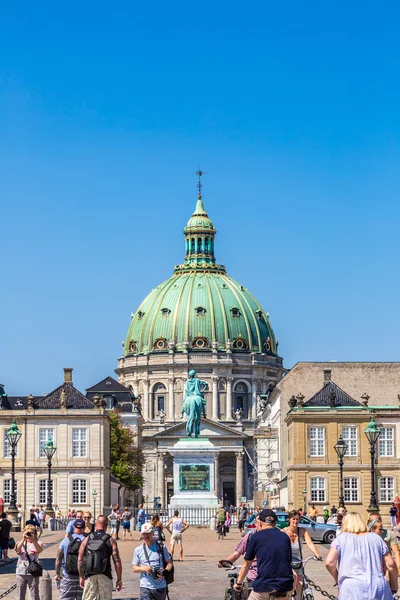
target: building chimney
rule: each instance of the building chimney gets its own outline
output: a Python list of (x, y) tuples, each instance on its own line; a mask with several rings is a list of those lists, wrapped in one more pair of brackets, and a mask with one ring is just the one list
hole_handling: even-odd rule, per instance
[(325, 385), (331, 381), (331, 369), (324, 369), (324, 385)]
[(72, 385), (72, 373), (73, 369), (71, 368), (64, 368), (64, 383), (67, 383)]

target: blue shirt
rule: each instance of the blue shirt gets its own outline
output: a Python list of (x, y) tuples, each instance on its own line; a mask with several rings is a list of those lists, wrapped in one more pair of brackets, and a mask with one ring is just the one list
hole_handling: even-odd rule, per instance
[(257, 557), (257, 569), (258, 573), (253, 585), (254, 591), (259, 593), (268, 592), (275, 590), (279, 592), (287, 592), (293, 589), (293, 576), (291, 564), (292, 558), (292, 551), (290, 537), (276, 528), (270, 529), (264, 529), (253, 534), (248, 544), (245, 556), (245, 561), (252, 561)]
[[(146, 546), (149, 559), (148, 561), (143, 549), (143, 544), (135, 548), (132, 564), (138, 566), (147, 566), (150, 564), (153, 569), (159, 569), (163, 570), (164, 567), (161, 552), (158, 551), (156, 541), (150, 547)], [(154, 579), (151, 573), (143, 572), (140, 575), (140, 587), (152, 589), (164, 589), (166, 586), (166, 582), (165, 578), (161, 579)], [(164, 563), (171, 560), (171, 556), (165, 546), (163, 546), (164, 558)]]
[(69, 522), (66, 529), (66, 533), (73, 535), (74, 529), (75, 519)]
[[(62, 568), (63, 574), (64, 576), (67, 575), (71, 578), (71, 575), (67, 574), (65, 570), (65, 566), (67, 554), (67, 550), (70, 543), (70, 542), (69, 538), (64, 538), (61, 543), (60, 547), (63, 551), (63, 556), (64, 556)], [(85, 536), (81, 534), (77, 534), (73, 533), (71, 534), (74, 539), (80, 539), (82, 542), (85, 538)]]

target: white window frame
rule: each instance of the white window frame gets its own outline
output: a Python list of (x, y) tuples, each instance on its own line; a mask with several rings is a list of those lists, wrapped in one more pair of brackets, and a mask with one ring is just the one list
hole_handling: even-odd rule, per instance
[[(382, 502), (393, 502), (395, 495), (395, 477), (389, 476), (385, 476), (378, 479), (379, 501)], [(391, 481), (392, 485), (391, 487), (389, 483), (389, 479)], [(383, 487), (383, 483), (387, 484)]]
[(324, 457), (326, 452), (325, 433), (325, 427), (313, 426), (309, 428), (309, 453), (310, 457)]
[[(314, 504), (315, 503), (322, 503), (327, 502), (327, 487), (326, 483), (327, 481), (325, 477), (317, 476), (311, 476), (310, 479), (310, 502)], [(315, 481), (317, 485), (312, 486)]]
[[(38, 504), (41, 505), (47, 504), (48, 483), (49, 483), (48, 479), (42, 478), (38, 481)], [(53, 481), (53, 489), (54, 487), (54, 479)], [(54, 500), (54, 496), (53, 499), (53, 503), (55, 503)]]
[(395, 442), (394, 427), (382, 427), (378, 442), (379, 446), (379, 457), (394, 457), (394, 440)]
[[(72, 458), (87, 458), (88, 440), (88, 427), (72, 427)], [(74, 439), (75, 432), (79, 432), (76, 437), (79, 439)], [(84, 439), (82, 433), (82, 432), (84, 432)]]
[[(39, 430), (39, 458), (46, 458), (46, 455), (44, 451), (44, 446), (49, 438), (50, 439), (55, 443), (56, 442), (55, 437), (55, 428), (53, 427), (40, 427)], [(47, 433), (42, 436), (42, 432), (47, 432)], [(49, 436), (49, 432), (53, 432), (50, 434)], [(44, 438), (45, 436), (45, 439), (41, 439)]]
[(352, 503), (359, 503), (359, 478), (352, 476), (348, 476), (343, 478), (343, 486), (344, 500), (345, 504)]
[(348, 448), (345, 454), (346, 457), (354, 457), (358, 456), (358, 427), (354, 426), (342, 426), (342, 437), (343, 441), (347, 444)]
[(88, 497), (88, 480), (85, 478), (74, 478), (71, 482), (71, 495), (72, 505), (80, 504), (81, 505), (86, 505)]
[[(3, 496), (4, 504), (9, 504), (11, 500), (11, 478), (3, 478), (2, 487), (2, 492)], [(17, 504), (18, 502), (18, 481), (19, 480), (15, 479), (16, 502)], [(7, 490), (5, 489), (8, 488)]]

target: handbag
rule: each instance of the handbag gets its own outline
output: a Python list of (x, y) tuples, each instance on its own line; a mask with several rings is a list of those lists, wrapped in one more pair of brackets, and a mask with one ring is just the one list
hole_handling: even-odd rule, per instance
[(8, 548), (12, 550), (13, 549), (15, 548), (16, 544), (15, 540), (12, 536), (11, 538), (9, 538), (8, 544)]
[(26, 574), (35, 577), (41, 577), (43, 573), (43, 566), (38, 561), (30, 559), (29, 553), (27, 549), (27, 545), (25, 543), (24, 547), (25, 549), (25, 553), (28, 560), (29, 564), (26, 570)]

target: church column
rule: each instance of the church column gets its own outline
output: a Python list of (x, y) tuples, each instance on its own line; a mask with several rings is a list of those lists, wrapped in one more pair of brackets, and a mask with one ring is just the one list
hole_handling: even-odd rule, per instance
[(219, 456), (218, 454), (214, 456), (214, 492), (215, 496), (219, 499)]
[(164, 459), (165, 453), (159, 453), (157, 463), (157, 482), (158, 480), (157, 489), (157, 494), (160, 498), (160, 502), (163, 508), (164, 507), (165, 499), (165, 486), (164, 463)]
[(227, 386), (226, 407), (226, 420), (232, 420), (233, 417), (232, 412), (232, 382), (233, 378), (228, 376), (227, 381)]
[(257, 407), (257, 382), (254, 380), (252, 380), (252, 392), (251, 409), (251, 413), (250, 417), (254, 420), (256, 419)]
[(218, 420), (218, 378), (219, 377), (215, 376), (212, 379), (212, 417), (214, 420)]
[(236, 452), (236, 488), (237, 506), (239, 506), (240, 500), (243, 495), (244, 497), (244, 484), (243, 461), (243, 451), (238, 451), (240, 452)]
[(145, 380), (143, 381), (144, 385), (144, 389), (143, 410), (143, 417), (147, 422), (149, 419), (150, 412), (149, 391), (149, 380)]
[(175, 420), (174, 419), (174, 378), (172, 377), (169, 381), (169, 386), (168, 407), (168, 419), (171, 421)]

